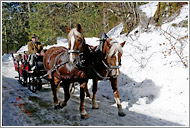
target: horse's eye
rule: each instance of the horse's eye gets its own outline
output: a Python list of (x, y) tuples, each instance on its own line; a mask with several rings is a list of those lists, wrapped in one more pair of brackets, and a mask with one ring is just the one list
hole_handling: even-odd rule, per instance
[(76, 40), (79, 42), (81, 42), (81, 39)]

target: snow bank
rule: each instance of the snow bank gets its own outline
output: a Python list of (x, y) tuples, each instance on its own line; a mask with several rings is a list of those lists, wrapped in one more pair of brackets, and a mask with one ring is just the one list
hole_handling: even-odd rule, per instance
[(5, 62), (13, 61), (12, 56), (11, 54), (7, 54), (5, 53), (2, 57), (2, 61)]
[[(121, 71), (126, 74), (132, 79), (137, 82), (136, 84), (141, 83), (141, 81), (145, 81), (144, 87), (145, 91), (138, 87), (133, 90), (134, 86), (132, 86), (135, 83), (131, 82), (131, 86), (131, 90), (129, 84), (124, 84), (125, 88), (121, 84), (118, 87), (121, 91), (126, 90), (126, 93), (129, 93), (132, 98), (126, 103), (125, 97), (121, 92), (121, 99), (124, 101), (123, 106), (131, 107), (130, 103), (134, 105), (129, 110), (149, 115), (153, 115), (156, 117), (177, 122), (188, 125), (189, 114), (189, 68), (185, 68), (180, 59), (174, 52), (170, 55), (164, 56), (163, 52), (167, 51), (171, 44), (170, 44), (169, 40), (175, 44), (176, 40), (187, 35), (188, 33), (188, 28), (174, 27), (171, 23), (176, 23), (177, 24), (183, 20), (186, 20), (188, 16), (188, 5), (181, 8), (181, 12), (179, 16), (173, 21), (168, 23), (163, 24), (160, 29), (157, 27), (150, 25), (150, 29), (149, 32), (142, 32), (139, 26), (129, 34), (128, 38), (124, 38), (128, 43), (124, 47), (124, 53), (122, 57), (122, 64)], [(188, 38), (184, 38), (181, 42), (181, 44), (176, 46), (177, 49), (183, 48), (182, 54), (185, 56), (189, 56)], [(151, 104), (146, 104), (148, 100), (147, 97), (141, 98), (134, 104), (135, 98), (141, 96), (145, 95), (153, 96), (150, 94), (155, 94), (156, 97)], [(141, 6), (142, 11), (146, 13), (149, 18), (151, 13), (148, 14), (147, 7), (156, 8), (156, 6), (152, 6), (150, 3), (145, 6)], [(164, 35), (163, 30), (167, 31), (169, 34)], [(143, 103), (146, 103), (139, 106), (138, 102)], [(172, 116), (167, 115), (169, 112)], [(170, 36), (173, 35), (176, 39)], [(139, 33), (135, 33), (136, 30)], [(121, 36), (118, 38), (122, 39)], [(146, 83), (147, 78), (148, 82)], [(153, 82), (151, 85), (151, 81)]]
[(119, 25), (110, 30), (107, 34), (108, 37), (113, 38), (118, 38), (119, 37), (121, 32), (122, 32), (123, 28), (123, 24), (122, 21)]
[(26, 45), (24, 46), (22, 46), (17, 52), (17, 53), (21, 52), (28, 51), (28, 46)]
[(140, 9), (143, 11), (141, 12), (145, 12), (148, 18), (153, 17), (155, 13), (157, 8), (158, 2), (148, 2), (150, 3), (140, 6)]

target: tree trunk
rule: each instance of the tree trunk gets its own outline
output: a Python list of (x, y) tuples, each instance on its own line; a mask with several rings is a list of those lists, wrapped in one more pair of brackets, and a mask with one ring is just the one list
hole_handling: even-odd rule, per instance
[(30, 17), (30, 2), (28, 2), (28, 13), (29, 11), (28, 15), (29, 13), (29, 19)]
[(104, 32), (106, 32), (106, 11), (104, 1), (103, 4), (103, 22), (104, 28)]
[(7, 30), (5, 26), (5, 35), (6, 45), (6, 49), (8, 55), (8, 47), (7, 34)]

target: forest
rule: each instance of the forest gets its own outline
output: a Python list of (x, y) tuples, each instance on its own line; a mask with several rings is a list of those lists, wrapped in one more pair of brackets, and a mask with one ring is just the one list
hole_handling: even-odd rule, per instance
[[(112, 28), (119, 24), (119, 23), (123, 22), (124, 28), (122, 33), (126, 33), (126, 35), (134, 29), (141, 21), (141, 16), (139, 13), (139, 6), (148, 3), (146, 2), (2, 2), (2, 54), (7, 53), (12, 53), (17, 51), (21, 46), (26, 45), (29, 40), (31, 40), (32, 34), (36, 34), (39, 38), (39, 41), (44, 45), (48, 45), (56, 43), (58, 37), (67, 38), (67, 33), (65, 27), (66, 25), (70, 28), (74, 27), (78, 22), (83, 28), (83, 32), (85, 37), (99, 37), (102, 32), (108, 32)], [(161, 26), (164, 18), (171, 17), (178, 12), (182, 5), (187, 4), (187, 2), (159, 2), (154, 17), (153, 21), (156, 25)], [(185, 24), (187, 28), (188, 22)], [(151, 18), (148, 22), (152, 21)]]

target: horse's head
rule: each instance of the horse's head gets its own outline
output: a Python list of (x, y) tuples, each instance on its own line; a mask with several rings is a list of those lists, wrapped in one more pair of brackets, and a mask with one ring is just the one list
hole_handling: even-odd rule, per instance
[(105, 41), (105, 43), (103, 49), (103, 54), (104, 54), (107, 65), (107, 66), (111, 71), (110, 77), (111, 76), (115, 78), (118, 77), (120, 73), (119, 69), (121, 65), (121, 57), (123, 53), (122, 47), (124, 46), (125, 42), (125, 41), (122, 43), (121, 44), (116, 41), (115, 39), (109, 38)]
[(68, 36), (69, 47), (69, 51), (68, 51), (70, 55), (69, 56), (71, 62), (74, 63), (76, 62), (77, 58), (79, 53), (83, 52), (84, 48), (85, 41), (84, 37), (82, 33), (82, 29), (80, 24), (77, 24), (77, 27), (70, 30), (71, 29), (66, 28), (69, 33)]

